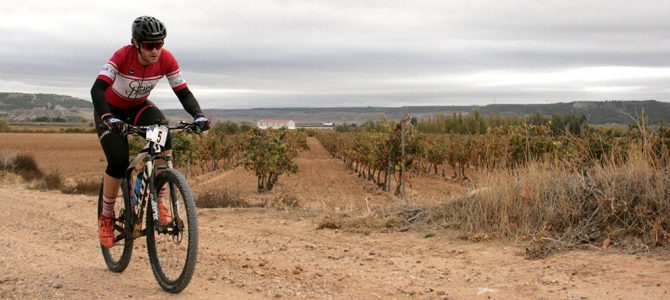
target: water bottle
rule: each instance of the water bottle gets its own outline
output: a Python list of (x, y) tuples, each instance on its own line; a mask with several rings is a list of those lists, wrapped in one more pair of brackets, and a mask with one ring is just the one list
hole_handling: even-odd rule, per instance
[(135, 184), (135, 186), (134, 197), (132, 197), (132, 201), (133, 205), (138, 205), (139, 203), (139, 199), (141, 191), (141, 186), (142, 178), (141, 174), (138, 174)]

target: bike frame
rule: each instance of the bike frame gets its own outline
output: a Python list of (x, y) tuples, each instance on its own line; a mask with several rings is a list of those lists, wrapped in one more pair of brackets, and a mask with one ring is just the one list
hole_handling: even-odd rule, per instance
[[(138, 175), (136, 180), (142, 180), (139, 195), (134, 195), (137, 199), (138, 204), (133, 207), (133, 217), (129, 223), (127, 235), (134, 239), (141, 237), (146, 235), (146, 228), (142, 228), (142, 222), (144, 217), (145, 205), (150, 204), (153, 212), (152, 216), (157, 232), (162, 233), (170, 233), (174, 230), (168, 226), (161, 226), (159, 221), (158, 194), (154, 185), (156, 175), (163, 167), (157, 166), (155, 161), (159, 159), (163, 159), (167, 162), (165, 168), (173, 169), (172, 156), (164, 154), (164, 147), (160, 142), (160, 138), (167, 138), (167, 133), (171, 130), (190, 130), (190, 124), (180, 123), (180, 125), (174, 126), (162, 126), (158, 125), (150, 126), (130, 126), (129, 134), (142, 134), (150, 130), (157, 128), (163, 128), (164, 136), (158, 135), (156, 140), (149, 138), (147, 143), (143, 149), (133, 160), (126, 171), (125, 177), (127, 182), (128, 193), (131, 198), (135, 191), (134, 189), (133, 172), (136, 166), (143, 165), (141, 172)], [(179, 220), (180, 212), (179, 205), (172, 203), (174, 220)], [(171, 195), (170, 199), (174, 199), (174, 189), (170, 188)]]

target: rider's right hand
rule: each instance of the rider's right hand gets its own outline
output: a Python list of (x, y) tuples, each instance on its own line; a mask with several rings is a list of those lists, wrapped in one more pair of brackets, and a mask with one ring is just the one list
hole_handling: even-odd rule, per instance
[(103, 118), (103, 123), (107, 126), (110, 131), (114, 133), (123, 134), (127, 132), (128, 128), (128, 124), (117, 118), (110, 116), (112, 115), (108, 115)]

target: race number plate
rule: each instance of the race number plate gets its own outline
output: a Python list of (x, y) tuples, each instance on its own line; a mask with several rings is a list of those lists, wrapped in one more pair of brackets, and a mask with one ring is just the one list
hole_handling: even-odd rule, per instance
[(158, 144), (164, 147), (167, 139), (168, 128), (165, 126), (152, 126), (147, 129), (146, 135), (146, 139), (153, 142)]

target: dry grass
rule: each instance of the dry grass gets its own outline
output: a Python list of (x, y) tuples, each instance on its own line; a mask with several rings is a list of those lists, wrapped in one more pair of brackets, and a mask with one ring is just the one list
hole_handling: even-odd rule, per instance
[(44, 175), (42, 171), (41, 171), (32, 155), (22, 154), (18, 154), (14, 155), (7, 155), (0, 158), (0, 171), (8, 171), (20, 175), (24, 180), (29, 181), (42, 178)]
[(262, 207), (286, 210), (290, 209), (299, 208), (300, 204), (297, 196), (289, 190), (283, 189), (276, 189), (273, 193), (269, 193), (261, 197), (261, 205)]
[(53, 170), (45, 174), (39, 167), (32, 155), (27, 154), (0, 155), (0, 170), (3, 174), (3, 181), (8, 182), (8, 181), (15, 182), (14, 176), (18, 176), (25, 181), (30, 182), (29, 187), (33, 189), (46, 190), (60, 190), (64, 193), (71, 194), (80, 194), (97, 195), (100, 187), (100, 181), (96, 179), (84, 179), (76, 182), (74, 186), (66, 186), (62, 176), (59, 171)]
[(656, 160), (644, 155), (640, 148), (633, 148), (626, 162), (600, 164), (580, 172), (568, 167), (537, 162), (519, 170), (513, 175), (506, 171), (481, 174), (477, 181), (480, 187), (469, 194), (435, 205), (424, 205), (417, 207), (398, 206), (375, 210), (367, 214), (327, 214), (319, 224), (319, 228), (336, 228), (357, 231), (364, 227), (370, 230), (406, 230), (416, 227), (422, 228), (426, 226), (457, 229), (468, 239), (477, 241), (485, 239), (502, 238), (529, 242), (526, 255), (531, 258), (540, 258), (559, 250), (579, 247), (603, 249), (613, 246), (636, 250), (670, 244), (670, 171)]
[(528, 239), (533, 242), (527, 253), (532, 257), (541, 257), (561, 248), (586, 247), (606, 248), (612, 245), (635, 247), (659, 246), (670, 242), (670, 176), (667, 169), (655, 167), (654, 161), (644, 158), (639, 150), (633, 150), (627, 162), (620, 164), (600, 164), (581, 174), (567, 168), (543, 164), (534, 164), (520, 171), (518, 175), (513, 177), (503, 173), (491, 174), (481, 181), (482, 185), (491, 186), (488, 190), (449, 202), (429, 211), (426, 222), (442, 222), (467, 234), (476, 235), (486, 234), (501, 237)]
[(196, 196), (196, 206), (200, 208), (214, 208), (237, 207), (249, 207), (253, 206), (240, 197), (239, 193), (234, 193), (224, 189), (222, 190), (207, 190)]
[(349, 232), (364, 233), (368, 233), (376, 231), (383, 232), (407, 231), (413, 226), (417, 225), (416, 222), (425, 212), (424, 208), (404, 206), (399, 204), (371, 210), (367, 212), (363, 212), (355, 210), (343, 211), (326, 211), (320, 218), (318, 222), (317, 229), (341, 229)]
[(350, 213), (341, 212), (337, 213), (333, 212), (328, 212), (322, 216), (318, 223), (317, 229), (342, 229), (349, 232), (363, 233), (368, 234), (373, 231), (382, 231), (385, 226), (384, 219), (374, 214), (369, 213), (365, 214), (360, 214), (356, 212), (348, 212)]
[(23, 182), (23, 179), (18, 175), (14, 173), (8, 171), (4, 171), (0, 170), (0, 183), (3, 184), (19, 184)]
[(32, 188), (43, 190), (49, 190), (62, 189), (63, 184), (62, 176), (56, 171), (52, 171), (44, 175), (40, 180), (36, 180), (33, 185)]
[(69, 194), (76, 194), (95, 195), (99, 195), (100, 191), (101, 184), (101, 180), (97, 178), (89, 178), (87, 179), (81, 179), (75, 182), (74, 186), (61, 186), (60, 188), (62, 193)]

